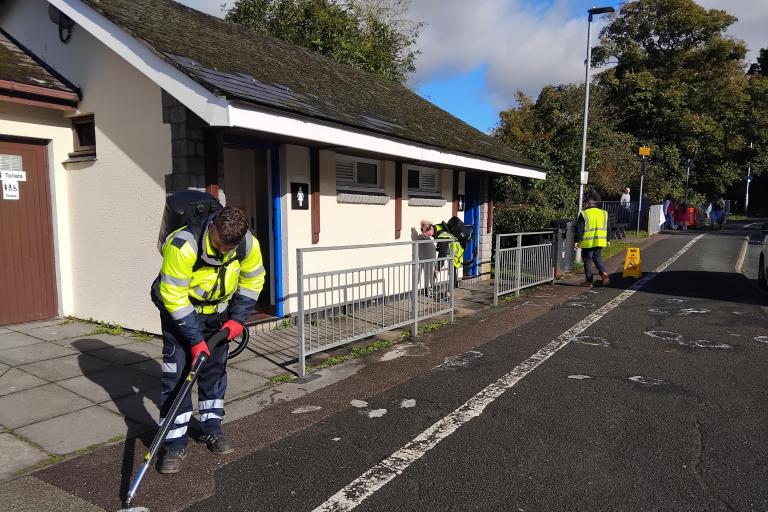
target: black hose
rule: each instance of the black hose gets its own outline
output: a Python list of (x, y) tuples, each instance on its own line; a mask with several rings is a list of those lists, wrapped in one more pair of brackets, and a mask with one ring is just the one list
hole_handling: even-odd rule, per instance
[(234, 347), (230, 350), (228, 358), (230, 359), (236, 357), (243, 352), (246, 348), (250, 340), (250, 336), (249, 329), (247, 325), (245, 325), (241, 334), (234, 338), (230, 342)]

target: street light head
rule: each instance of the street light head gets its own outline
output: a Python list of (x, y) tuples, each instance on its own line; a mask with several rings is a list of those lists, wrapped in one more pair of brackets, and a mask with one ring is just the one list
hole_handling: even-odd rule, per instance
[(609, 6), (607, 7), (594, 7), (588, 10), (589, 15), (596, 15), (615, 12), (615, 8)]

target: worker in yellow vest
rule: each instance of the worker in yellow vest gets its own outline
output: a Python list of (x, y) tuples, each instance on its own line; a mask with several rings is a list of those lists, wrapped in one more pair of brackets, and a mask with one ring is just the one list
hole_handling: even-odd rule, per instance
[(582, 259), (584, 264), (585, 280), (580, 286), (592, 288), (593, 284), (593, 274), (592, 263), (596, 266), (602, 281), (603, 286), (609, 286), (609, 278), (602, 260), (602, 248), (607, 246), (608, 222), (608, 212), (596, 207), (596, 196), (589, 196), (584, 202), (582, 211), (577, 221), (576, 246), (581, 249)]

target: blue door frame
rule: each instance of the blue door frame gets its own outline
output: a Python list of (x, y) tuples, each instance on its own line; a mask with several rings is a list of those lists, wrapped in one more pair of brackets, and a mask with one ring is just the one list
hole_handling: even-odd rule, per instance
[(270, 163), (271, 183), (272, 232), (274, 245), (274, 253), (271, 258), (274, 277), (275, 317), (282, 317), (284, 313), (284, 303), (285, 299), (284, 292), (282, 260), (283, 256), (282, 221), (279, 152), (279, 145), (247, 138), (225, 135), (224, 142), (246, 148), (268, 150)]
[[(466, 249), (465, 254), (465, 259), (470, 258), (474, 252), (479, 240), (480, 208), (479, 195), (480, 197), (480, 182), (478, 174), (467, 172), (465, 174), (465, 205), (464, 220), (465, 224), (473, 226), (473, 237)], [(478, 258), (475, 258), (473, 262), (465, 268), (466, 276), (473, 277), (478, 275)]]

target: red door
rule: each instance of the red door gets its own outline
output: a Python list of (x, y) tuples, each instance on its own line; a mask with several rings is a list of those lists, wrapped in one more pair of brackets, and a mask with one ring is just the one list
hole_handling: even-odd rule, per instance
[(3, 196), (0, 200), (0, 284), (0, 325), (55, 318), (58, 312), (56, 277), (54, 259), (51, 202), (46, 146), (42, 144), (17, 143), (0, 140), (0, 171), (21, 167), (25, 180), (2, 180)]

